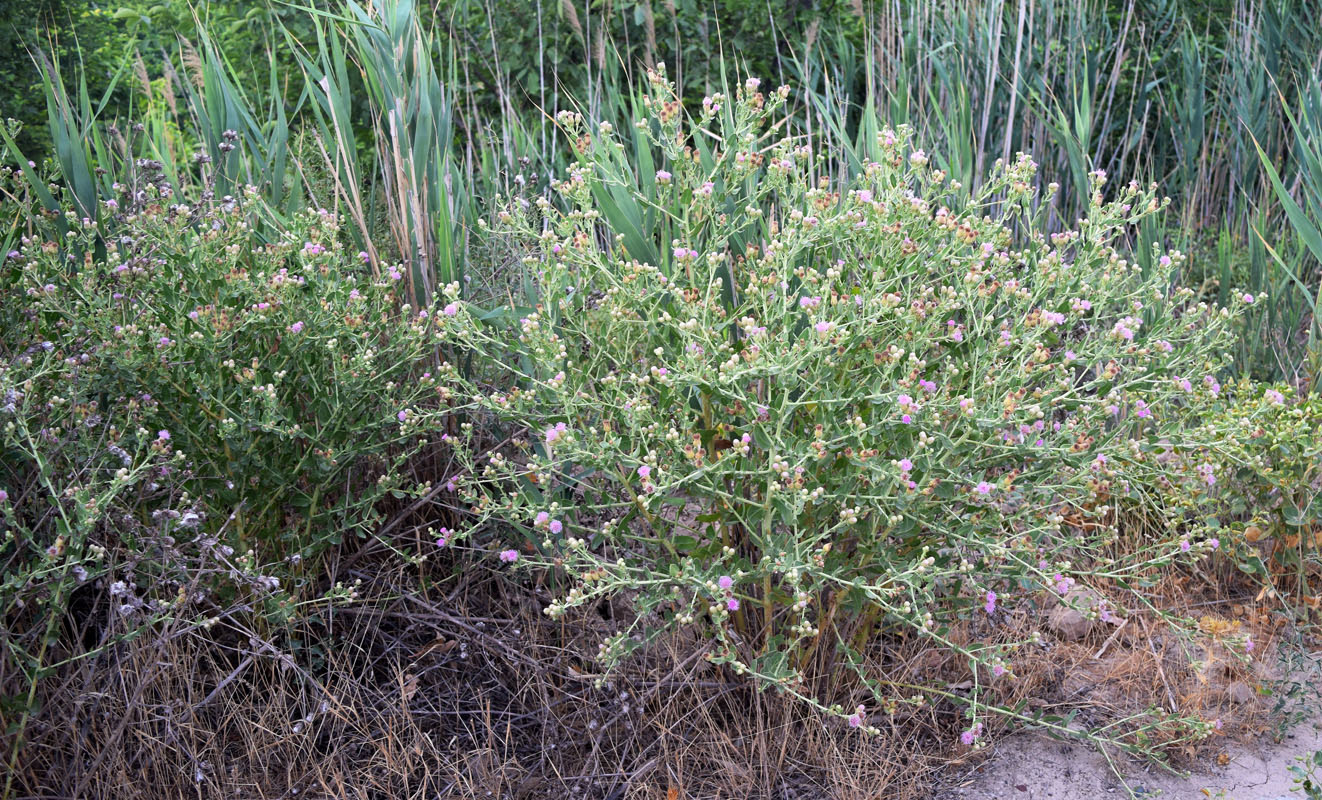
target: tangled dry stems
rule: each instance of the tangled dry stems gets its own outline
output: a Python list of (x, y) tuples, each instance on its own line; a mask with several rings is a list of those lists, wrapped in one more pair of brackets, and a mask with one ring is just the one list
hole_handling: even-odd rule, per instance
[[(16, 765), (15, 797), (472, 798), (854, 798), (926, 796), (939, 767), (982, 758), (949, 746), (965, 722), (955, 705), (930, 704), (886, 719), (881, 737), (864, 737), (705, 662), (702, 644), (673, 637), (657, 642), (619, 674), (599, 682), (589, 658), (597, 640), (626, 609), (603, 606), (571, 620), (551, 621), (541, 614), (547, 588), (524, 589), (491, 572), (434, 561), (418, 569), (368, 556), (336, 578), (362, 579), (360, 600), (326, 614), (318, 625), (282, 631), (255, 629), (238, 608), (208, 631), (173, 622), (124, 640), (105, 598), (86, 597), (60, 638), (69, 659), (41, 688), (40, 711), (31, 722)], [(1195, 670), (1186, 640), (1143, 614), (1112, 636), (1103, 631), (1077, 643), (1049, 639), (1031, 658), (1016, 662), (1014, 688), (1002, 701), (1046, 712), (1077, 711), (1080, 722), (1097, 726), (1166, 704), (1224, 719), (1223, 734), (1260, 733), (1267, 719), (1261, 703), (1232, 699), (1226, 687), (1239, 680), (1253, 685), (1269, 676), (1214, 653), (1211, 668)], [(891, 680), (945, 686), (957, 692), (969, 684), (968, 666), (914, 640), (890, 639), (869, 652), (869, 669)], [(1274, 621), (1226, 581), (1220, 597), (1192, 595), (1174, 573), (1152, 593), (1164, 610), (1235, 619), (1252, 628), (1268, 653)], [(1215, 740), (1199, 749), (1181, 748), (1171, 754), (1184, 762), (1222, 746)], [(1006, 619), (1007, 627), (1042, 625), (1044, 613)], [(7, 695), (24, 685), (23, 675), (0, 675)], [(964, 629), (957, 636), (997, 635), (996, 631)]]

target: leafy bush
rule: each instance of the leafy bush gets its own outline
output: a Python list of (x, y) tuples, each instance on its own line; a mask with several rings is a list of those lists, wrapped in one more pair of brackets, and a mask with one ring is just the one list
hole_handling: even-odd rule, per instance
[[(432, 307), (417, 310), (405, 302), (402, 267), (373, 270), (360, 255), (343, 251), (334, 215), (316, 209), (295, 217), (277, 242), (260, 243), (252, 232), (267, 210), (252, 188), (237, 197), (215, 197), (203, 186), (188, 205), (151, 162), (141, 162), (101, 210), (100, 222), (45, 213), (22, 191), (27, 182), (11, 172), (4, 177), (5, 208), (25, 230), (0, 272), (0, 455), (0, 600), (6, 650), (0, 669), (20, 668), (31, 680), (24, 713), (52, 659), (53, 635), (74, 600), (131, 622), (128, 633), (167, 618), (208, 625), (235, 603), (274, 621), (288, 618), (303, 600), (318, 600), (303, 584), (326, 547), (379, 528), (386, 499), (419, 489), (410, 464), (419, 452), (446, 436), (449, 364), (445, 360), (447, 287)], [(349, 592), (336, 586), (330, 599)]]
[[(1290, 568), (1296, 577), (1303, 578), (1320, 551), (1317, 531), (1322, 524), (1322, 398), (1315, 394), (1300, 395), (1290, 386), (1257, 386), (1244, 382), (1232, 388), (1225, 402), (1208, 421), (1209, 429), (1220, 432), (1223, 441), (1218, 453), (1228, 480), (1221, 499), (1228, 518), (1234, 520), (1234, 534), (1227, 542), (1241, 545), (1231, 552), (1242, 571), (1265, 576), (1269, 570), (1258, 543), (1271, 542), (1270, 560), (1278, 567)], [(1282, 583), (1279, 588), (1298, 591), (1311, 598), (1306, 581), (1290, 586)]]
[[(1230, 332), (1231, 311), (1197, 302), (1169, 280), (1182, 255), (1155, 253), (1148, 273), (1117, 249), (1134, 225), (1163, 206), (1151, 191), (1130, 183), (1105, 202), (1106, 177), (1094, 172), (1089, 212), (1076, 230), (1048, 234), (1027, 157), (1005, 164), (967, 204), (903, 128), (878, 133), (878, 157), (847, 187), (833, 184), (821, 155), (790, 139), (776, 141), (772, 124), (789, 89), (765, 93), (751, 80), (732, 97), (708, 97), (700, 119), (687, 123), (663, 77), (651, 75), (648, 117), (637, 122), (655, 147), (636, 167), (622, 157), (609, 124), (590, 129), (574, 114), (560, 119), (582, 148), (568, 177), (554, 184), (564, 203), (515, 200), (495, 226), (526, 247), (536, 306), (520, 320), (509, 350), (501, 333), (461, 320), (473, 349), (511, 366), (515, 384), (474, 399), (527, 434), (516, 451), (468, 461), (461, 488), (479, 516), (513, 524), (516, 540), (500, 559), (551, 573), (562, 590), (545, 611), (555, 617), (618, 595), (638, 611), (599, 651), (608, 666), (663, 629), (688, 629), (712, 643), (706, 657), (869, 729), (868, 715), (926, 695), (966, 702), (971, 721), (964, 742), (977, 743), (983, 707), (1011, 675), (1028, 638), (1012, 639), (1000, 623), (1009, 611), (1040, 606), (1091, 582), (1134, 588), (1161, 566), (1203, 557), (1218, 547), (1217, 532), (1204, 518), (1219, 479), (1216, 431), (1200, 426), (1222, 391), (1216, 377)], [(974, 673), (970, 696), (876, 679), (865, 667), (869, 642), (903, 631), (968, 658)], [(846, 665), (857, 674), (850, 699), (814, 696), (821, 672)], [(1142, 545), (1126, 548), (1117, 535), (1133, 519), (1144, 523)], [(1085, 610), (1104, 619), (1122, 608), (1103, 599)], [(643, 209), (651, 224), (637, 227), (628, 209)], [(960, 639), (950, 631), (962, 619), (974, 634)]]

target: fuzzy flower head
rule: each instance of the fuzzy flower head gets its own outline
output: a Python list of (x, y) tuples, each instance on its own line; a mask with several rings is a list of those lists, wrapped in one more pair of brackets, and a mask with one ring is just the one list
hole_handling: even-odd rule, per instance
[(719, 587), (724, 590), (730, 590), (734, 583), (732, 578), (726, 574), (719, 577), (718, 582)]
[(545, 440), (548, 445), (553, 443), (562, 437), (567, 432), (567, 426), (563, 421), (545, 430)]
[(508, 549), (500, 552), (499, 555), (499, 559), (505, 563), (513, 563), (517, 562), (519, 555), (517, 551), (513, 549)]
[(971, 746), (977, 741), (981, 734), (983, 729), (982, 723), (975, 723), (975, 724), (960, 735), (960, 742), (966, 746)]

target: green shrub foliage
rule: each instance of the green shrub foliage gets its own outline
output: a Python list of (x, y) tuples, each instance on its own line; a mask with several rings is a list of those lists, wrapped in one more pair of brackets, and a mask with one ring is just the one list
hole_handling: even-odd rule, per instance
[[(969, 696), (971, 742), (979, 738), (978, 714), (1030, 641), (1006, 638), (997, 619), (1062, 598), (1072, 604), (1086, 585), (1136, 586), (1158, 566), (1204, 558), (1221, 544), (1206, 515), (1225, 471), (1219, 433), (1201, 423), (1223, 394), (1218, 380), (1234, 311), (1201, 303), (1171, 281), (1183, 255), (1157, 252), (1147, 273), (1122, 248), (1137, 222), (1163, 208), (1151, 189), (1132, 184), (1114, 190), (1095, 172), (1088, 215), (1072, 231), (1047, 232), (1027, 156), (1005, 164), (966, 202), (903, 128), (878, 133), (875, 158), (845, 187), (830, 179), (829, 160), (797, 140), (777, 140), (774, 122), (789, 89), (766, 92), (750, 80), (732, 97), (710, 96), (697, 120), (684, 118), (664, 77), (653, 74), (642, 130), (651, 140), (650, 163), (624, 158), (609, 125), (591, 126), (571, 113), (560, 118), (581, 149), (555, 200), (513, 200), (494, 225), (525, 247), (536, 303), (509, 334), (464, 320), (473, 349), (512, 367), (511, 388), (473, 388), (474, 401), (526, 434), (516, 451), (473, 457), (460, 489), (479, 515), (514, 527), (501, 559), (520, 569), (552, 570), (561, 589), (545, 612), (556, 617), (612, 596), (630, 601), (638, 614), (600, 645), (607, 666), (659, 631), (688, 628), (711, 643), (707, 658), (868, 727), (868, 714), (913, 700), (913, 687), (881, 680), (865, 668), (870, 644), (888, 634), (916, 635), (969, 659), (978, 685)], [(855, 696), (849, 703), (814, 695), (822, 665), (857, 670)], [(1146, 520), (1141, 548), (1117, 544), (1122, 520)], [(1123, 613), (1123, 592), (1082, 610), (1102, 618)], [(957, 641), (949, 631), (957, 620), (980, 634)]]

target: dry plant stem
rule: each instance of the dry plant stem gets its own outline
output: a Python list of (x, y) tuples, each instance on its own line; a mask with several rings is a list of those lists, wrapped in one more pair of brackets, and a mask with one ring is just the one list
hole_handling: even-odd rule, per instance
[(1166, 691), (1169, 704), (1169, 708), (1171, 712), (1177, 712), (1178, 706), (1175, 697), (1166, 676), (1159, 657), (1152, 642), (1150, 630), (1147, 624), (1146, 620), (1141, 620), (1144, 628), (1146, 644), (1152, 656), (1157, 673)]
[(1130, 618), (1126, 617), (1111, 635), (1106, 639), (1101, 647), (1093, 656), (1094, 659), (1100, 659), (1111, 645), (1118, 637), (1127, 625)]

